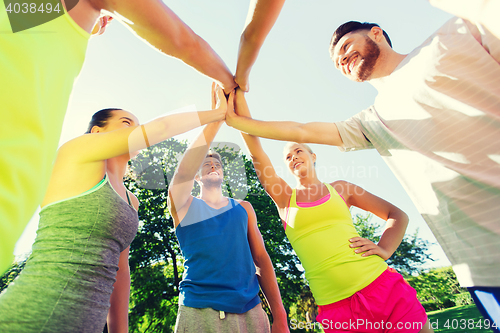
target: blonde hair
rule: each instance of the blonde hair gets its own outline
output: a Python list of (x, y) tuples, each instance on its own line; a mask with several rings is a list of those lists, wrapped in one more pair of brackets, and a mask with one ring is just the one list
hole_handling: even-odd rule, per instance
[(304, 143), (291, 142), (287, 142), (283, 150), (283, 155), (285, 155), (287, 153), (291, 146), (296, 145), (296, 144), (299, 145), (303, 146), (309, 153), (314, 154), (314, 153), (310, 146)]

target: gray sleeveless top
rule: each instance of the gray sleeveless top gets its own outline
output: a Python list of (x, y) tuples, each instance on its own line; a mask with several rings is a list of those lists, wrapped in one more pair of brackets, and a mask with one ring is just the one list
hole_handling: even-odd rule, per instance
[(81, 195), (47, 205), (41, 211), (37, 236), (25, 268), (18, 277), (0, 296), (0, 333), (12, 332), (102, 332), (110, 305), (109, 301), (118, 267), (120, 253), (129, 246), (135, 236), (138, 226), (138, 213), (118, 195), (106, 178), (99, 185)]

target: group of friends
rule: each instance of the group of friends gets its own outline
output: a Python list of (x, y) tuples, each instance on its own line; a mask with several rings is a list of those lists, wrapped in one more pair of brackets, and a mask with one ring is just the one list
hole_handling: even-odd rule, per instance
[[(21, 274), (0, 295), (0, 332), (102, 332), (106, 324), (108, 332), (128, 332), (128, 308), (130, 291), (129, 246), (138, 230), (138, 199), (122, 184), (128, 161), (142, 149), (195, 128), (205, 126), (183, 156), (169, 185), (168, 205), (185, 262), (175, 332), (289, 332), (289, 328), (274, 270), (257, 225), (257, 218), (250, 202), (225, 197), (221, 189), (224, 178), (222, 158), (209, 148), (223, 122), (241, 132), (262, 185), (275, 204), (287, 236), (303, 265), (325, 332), (433, 332), (414, 290), (386, 262), (403, 240), (409, 217), (394, 205), (345, 180), (319, 180), (315, 170), (316, 155), (306, 143), (336, 146), (343, 151), (377, 149), (409, 194), (452, 263), (460, 284), (467, 288), (484, 317), (500, 325), (500, 95), (500, 24), (493, 13), (500, 13), (500, 0), (435, 0), (430, 2), (456, 15), (408, 55), (395, 52), (388, 34), (378, 24), (350, 21), (337, 27), (330, 42), (330, 56), (341, 74), (354, 81), (372, 83), (379, 92), (372, 106), (344, 121), (300, 123), (285, 121), (268, 122), (252, 119), (245, 97), (249, 74), (264, 41), (280, 12), (285, 0), (252, 0), (239, 48), (237, 69), (234, 76), (214, 50), (188, 27), (160, 0), (81, 0), (61, 17), (32, 28), (32, 32), (57, 31), (53, 33), (0, 34), (1, 99), (3, 107), (2, 146), (0, 182), (0, 274), (11, 265), (14, 245), (37, 207), (41, 206), (39, 226), (31, 254)], [(123, 109), (102, 109), (93, 115), (86, 133), (56, 148), (74, 79), (81, 69), (90, 33), (101, 34), (111, 18), (102, 12), (121, 18), (138, 36), (166, 54), (179, 59), (218, 82), (212, 86), (211, 110), (166, 115), (141, 125), (135, 115)], [(349, 210), (353, 205), (388, 221), (378, 244), (357, 235)], [(294, 189), (277, 174), (258, 137), (286, 141), (282, 160), (298, 182)], [(272, 327), (262, 308), (258, 290), (265, 295), (273, 316)], [(0, 31), (10, 30), (3, 1), (0, 5)], [(349, 324), (359, 319), (392, 325), (353, 326)], [(199, 197), (191, 195), (195, 180), (202, 188)]]

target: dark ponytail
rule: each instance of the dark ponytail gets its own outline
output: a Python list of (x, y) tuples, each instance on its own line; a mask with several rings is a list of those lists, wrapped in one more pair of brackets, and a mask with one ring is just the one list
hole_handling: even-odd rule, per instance
[(107, 108), (98, 111), (93, 115), (88, 127), (87, 132), (86, 130), (85, 134), (89, 134), (94, 126), (103, 127), (105, 127), (109, 118), (111, 118), (112, 114), (112, 111), (120, 110), (122, 109), (114, 108)]

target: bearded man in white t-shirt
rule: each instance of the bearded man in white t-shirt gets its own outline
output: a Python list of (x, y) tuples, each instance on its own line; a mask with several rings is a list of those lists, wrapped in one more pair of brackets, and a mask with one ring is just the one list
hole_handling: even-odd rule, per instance
[(500, 325), (500, 89), (500, 40), (483, 25), (454, 17), (409, 54), (400, 54), (393, 50), (388, 36), (378, 25), (351, 21), (340, 26), (332, 37), (330, 51), (333, 62), (343, 75), (356, 82), (368, 81), (377, 88), (378, 94), (373, 105), (345, 121), (330, 123), (265, 122), (230, 114), (225, 118), (229, 125), (252, 135), (279, 140), (333, 145), (344, 151), (376, 148), (403, 185), (431, 229), (450, 260), (461, 285), (467, 287), (482, 313)]

